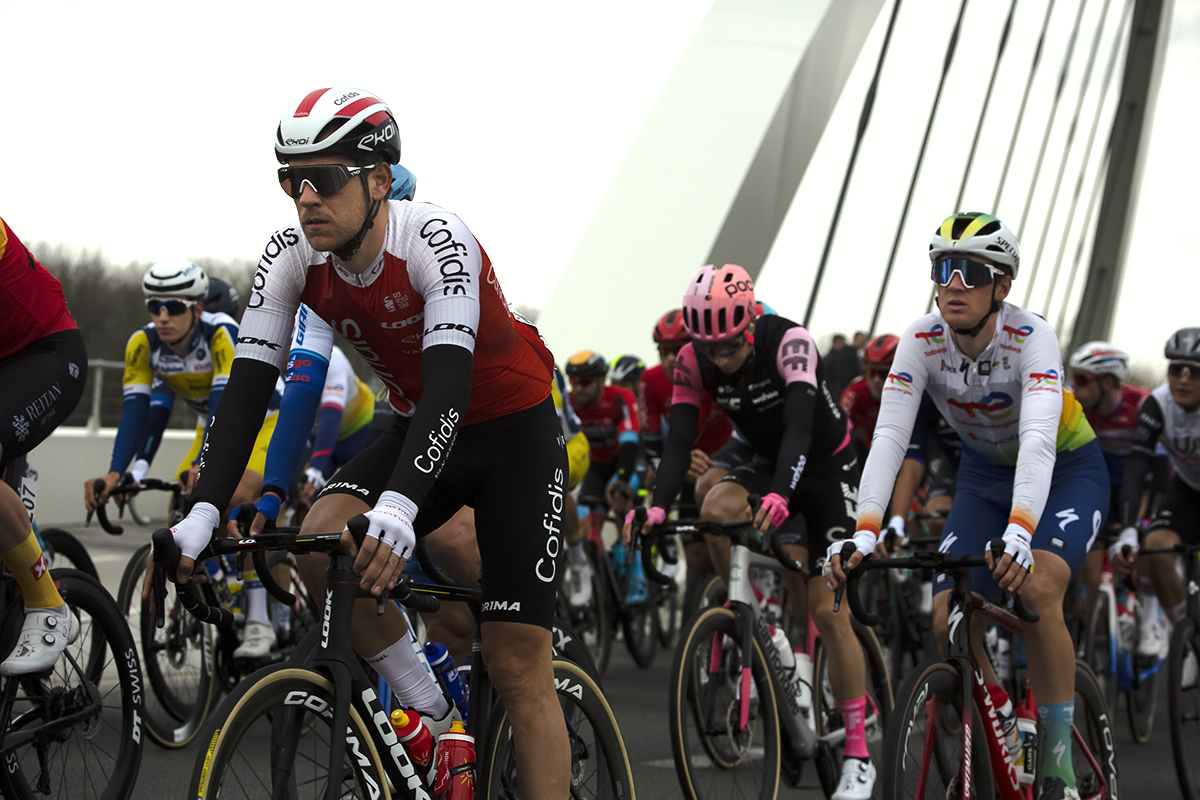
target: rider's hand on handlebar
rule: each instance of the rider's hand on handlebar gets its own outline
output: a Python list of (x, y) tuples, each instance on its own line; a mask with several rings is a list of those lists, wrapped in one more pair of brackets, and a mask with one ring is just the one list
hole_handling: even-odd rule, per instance
[[(846, 571), (851, 570), (859, 564), (865, 556), (872, 554), (878, 542), (878, 537), (872, 530), (857, 530), (851, 539), (835, 541), (828, 546), (823, 572), (828, 586), (832, 589), (836, 589), (839, 584), (846, 580)], [(841, 564), (841, 555), (843, 547), (846, 541), (853, 542), (856, 551), (851, 555), (846, 564)]]
[(693, 483), (709, 469), (713, 466), (713, 462), (709, 455), (702, 450), (694, 448), (691, 452), (691, 459), (686, 478), (687, 481)]
[[(110, 492), (120, 483), (122, 476), (120, 472), (113, 471), (102, 477), (85, 480), (85, 506), (88, 511), (93, 511), (99, 506), (104, 504), (107, 500)], [(103, 481), (103, 488), (98, 498), (94, 488), (96, 481)]]
[[(649, 534), (654, 525), (660, 524), (666, 520), (666, 510), (656, 506), (651, 506), (647, 511), (647, 516), (641, 530), (641, 535), (645, 536)], [(636, 509), (630, 509), (625, 516), (625, 523), (622, 530), (622, 540), (627, 547), (632, 539), (633, 526), (635, 522)]]
[(894, 547), (899, 548), (907, 544), (906, 530), (905, 525), (906, 521), (904, 517), (900, 515), (895, 515), (888, 521), (888, 530), (894, 535)]
[[(378, 597), (384, 589), (392, 589), (399, 578), (404, 565), (415, 549), (416, 539), (413, 522), (417, 514), (417, 507), (410, 499), (394, 491), (385, 491), (380, 496), (375, 508), (365, 514), (370, 524), (363, 544), (356, 554), (354, 568), (362, 577), (359, 587)], [(342, 542), (352, 541), (348, 530), (343, 533)]]
[[(263, 531), (268, 524), (273, 522), (277, 519), (283, 500), (273, 492), (265, 492), (255, 505), (256, 513), (247, 533), (251, 538)], [(234, 508), (230, 513), (227, 525), (227, 532), (229, 536), (239, 538), (243, 537), (239, 524), (240, 508)]]
[(773, 529), (779, 529), (789, 516), (788, 501), (776, 493), (770, 493), (762, 497), (760, 506), (754, 516), (754, 523), (761, 535), (765, 536)]
[[(168, 578), (181, 585), (206, 582), (207, 577), (202, 565), (196, 563), (197, 556), (211, 541), (215, 529), (219, 526), (220, 514), (214, 506), (204, 501), (195, 505), (187, 516), (170, 529), (173, 537), (182, 554), (174, 576), (168, 574)], [(151, 587), (151, 577), (154, 565), (154, 554), (152, 550), (148, 561), (143, 583), (142, 598), (153, 602), (153, 593)]]
[(1010, 522), (1002, 538), (1005, 545), (1004, 556), (996, 563), (990, 549), (985, 550), (985, 555), (989, 568), (993, 569), (993, 576), (1001, 589), (1014, 592), (1018, 591), (1034, 568), (1034, 564), (1031, 546), (1031, 535), (1027, 529), (1015, 523)]
[[(1139, 550), (1138, 531), (1133, 527), (1129, 527), (1122, 530), (1116, 541), (1108, 549), (1109, 558), (1115, 577), (1124, 578), (1131, 570)], [(1124, 554), (1128, 548), (1128, 557)]]

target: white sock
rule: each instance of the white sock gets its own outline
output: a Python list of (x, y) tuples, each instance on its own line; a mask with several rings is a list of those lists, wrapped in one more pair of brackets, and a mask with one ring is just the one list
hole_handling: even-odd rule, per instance
[(1141, 615), (1141, 619), (1144, 624), (1152, 623), (1157, 619), (1159, 611), (1159, 604), (1157, 596), (1152, 592), (1139, 592), (1139, 600)]
[(570, 565), (577, 568), (582, 566), (587, 563), (587, 556), (584, 547), (584, 542), (582, 538), (581, 539), (568, 545), (568, 558)]
[(248, 573), (243, 589), (247, 606), (247, 613), (246, 618), (248, 622), (258, 622), (269, 625), (270, 621), (267, 603), (268, 598), (266, 590), (256, 578), (252, 584)]
[(402, 707), (414, 709), (436, 719), (442, 719), (450, 707), (436, 682), (430, 676), (412, 648), (407, 632), (403, 637), (379, 653), (365, 660), (387, 682)]

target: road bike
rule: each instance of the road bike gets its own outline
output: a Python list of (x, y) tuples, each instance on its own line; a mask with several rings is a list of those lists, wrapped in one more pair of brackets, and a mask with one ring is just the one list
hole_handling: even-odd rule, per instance
[[(898, 690), (896, 711), (888, 722), (879, 784), (884, 798), (971, 798), (994, 795), (1002, 800), (1031, 800), (1034, 786), (1022, 783), (985, 684), (984, 673), (969, 642), (975, 626), (998, 625), (1018, 636), (1023, 622), (1036, 622), (1038, 617), (1015, 597), (1013, 611), (972, 595), (970, 569), (987, 565), (984, 556), (956, 556), (941, 552), (919, 552), (904, 558), (867, 559), (850, 572), (843, 592), (856, 618), (868, 626), (880, 621), (862, 606), (857, 583), (863, 575), (880, 568), (926, 569), (946, 574), (954, 580), (948, 601), (949, 639), (946, 658), (926, 661), (908, 675)], [(1080, 797), (1089, 800), (1117, 797), (1118, 772), (1109, 713), (1100, 686), (1086, 663), (1080, 660), (1075, 663), (1075, 721), (1072, 728), (1072, 761)], [(1026, 678), (1023, 697), (1012, 697), (1019, 714), (1036, 719), (1036, 703)], [(998, 538), (992, 544), (994, 557), (999, 557), (1004, 545)], [(847, 559), (853, 551), (852, 543), (842, 556)]]
[[(801, 680), (786, 670), (751, 582), (751, 570), (782, 573), (786, 570), (801, 571), (803, 567), (787, 555), (777, 537), (769, 537), (771, 555), (763, 552), (758, 532), (751, 520), (724, 523), (699, 520), (677, 520), (655, 525), (650, 538), (690, 532), (730, 538), (730, 585), (725, 602), (715, 599), (684, 624), (674, 653), (669, 698), (669, 718), (674, 764), (685, 797), (694, 800), (777, 797), (781, 780), (792, 788), (799, 785), (805, 761), (815, 761), (819, 782), (828, 797), (835, 790), (841, 775), (836, 751), (845, 741), (844, 723), (831, 691), (828, 654), (809, 616), (806, 636), (813, 665), (813, 687), (804, 687)], [(864, 651), (868, 705), (865, 724), (868, 747), (875, 765), (880, 763), (883, 725), (892, 707), (892, 691), (883, 654), (873, 630), (854, 623), (854, 631)], [(653, 582), (664, 579), (654, 561), (645, 559), (646, 574)], [(811, 697), (811, 706), (804, 706), (804, 697)]]
[[(243, 681), (212, 716), (193, 772), (190, 796), (200, 798), (272, 797), (276, 798), (433, 797), (432, 781), (414, 763), (397, 734), (349, 641), (350, 618), (360, 579), (352, 570), (353, 559), (341, 548), (340, 533), (301, 535), (266, 531), (251, 539), (216, 539), (201, 556), (249, 553), (262, 570), (269, 551), (286, 550), (296, 555), (319, 552), (330, 555), (326, 576), (327, 595), (321, 624), (305, 640), (315, 642), (305, 660), (265, 666)], [(567, 723), (572, 755), (572, 797), (635, 799), (629, 762), (616, 720), (602, 693), (584, 670), (566, 660), (554, 661), (555, 686)], [(519, 796), (510, 726), (488, 680), (477, 625), (468, 684), (471, 708), (466, 729), (475, 737), (478, 772), (476, 798), (514, 798)], [(469, 602), (477, 615), (482, 596), (478, 590), (432, 584), (412, 585), (405, 577), (390, 596), (420, 610), (434, 610), (442, 600)], [(169, 530), (155, 532), (155, 595), (166, 597), (165, 576), (179, 557)], [(176, 592), (187, 611), (206, 622), (229, 624), (228, 611), (208, 605), (192, 587)], [(347, 524), (360, 541), (366, 530), (366, 518), (358, 516)], [(284, 603), (287, 595), (267, 573), (263, 584)], [(375, 598), (381, 611), (387, 598)]]

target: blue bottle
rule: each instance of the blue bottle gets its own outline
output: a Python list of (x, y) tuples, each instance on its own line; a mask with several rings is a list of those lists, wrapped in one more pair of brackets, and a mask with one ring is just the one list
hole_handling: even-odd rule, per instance
[(443, 644), (438, 642), (427, 642), (424, 646), (426, 656), (437, 680), (446, 695), (465, 718), (465, 693), (461, 678), (452, 658)]

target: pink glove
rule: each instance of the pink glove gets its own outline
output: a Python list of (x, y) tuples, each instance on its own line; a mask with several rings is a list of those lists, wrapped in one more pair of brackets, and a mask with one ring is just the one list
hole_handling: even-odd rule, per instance
[[(647, 511), (647, 521), (653, 525), (658, 525), (662, 523), (666, 520), (666, 511), (660, 507), (652, 506)], [(636, 509), (628, 511), (625, 520), (626, 525), (631, 524), (635, 521), (635, 515)]]
[(789, 518), (788, 501), (775, 493), (769, 493), (762, 498), (761, 507), (767, 510), (770, 515), (775, 528), (779, 528)]

